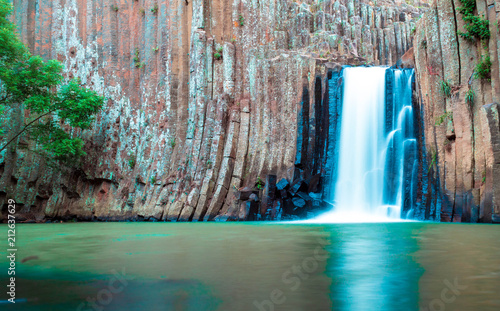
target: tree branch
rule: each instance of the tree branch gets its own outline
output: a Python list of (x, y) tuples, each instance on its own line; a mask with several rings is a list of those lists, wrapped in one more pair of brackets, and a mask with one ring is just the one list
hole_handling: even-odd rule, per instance
[(39, 116), (24, 126), (24, 128), (11, 139), (0, 149), (0, 153), (1, 152), (11, 143), (16, 139), (23, 133), (34, 123), (39, 120), (43, 117), (48, 115), (55, 111), (56, 110), (52, 110), (48, 112)]
[(10, 98), (14, 97), (13, 96), (11, 93), (10, 95), (6, 95), (2, 98), (0, 99), (0, 103), (4, 103), (5, 102)]

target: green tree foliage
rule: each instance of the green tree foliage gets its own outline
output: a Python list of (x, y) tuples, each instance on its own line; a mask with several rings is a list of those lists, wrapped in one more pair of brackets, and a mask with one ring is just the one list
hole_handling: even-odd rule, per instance
[[(9, 19), (11, 8), (9, 1), (0, 0), (0, 113), (8, 111), (20, 111), (23, 119), (23, 124), (19, 127), (9, 126), (10, 132), (3, 127), (0, 133), (3, 142), (0, 146), (0, 153), (9, 146), (14, 146), (21, 136), (36, 143), (37, 152), (52, 159), (59, 161), (73, 161), (86, 153), (82, 150), (83, 140), (77, 135), (83, 130), (90, 128), (96, 115), (102, 107), (104, 99), (95, 92), (82, 87), (78, 80), (73, 80), (68, 83), (64, 83), (62, 64), (55, 60), (44, 61), (41, 57), (31, 55), (27, 49), (17, 36), (15, 26)], [(12, 120), (4, 120), (2, 127), (8, 122), (15, 122)]]

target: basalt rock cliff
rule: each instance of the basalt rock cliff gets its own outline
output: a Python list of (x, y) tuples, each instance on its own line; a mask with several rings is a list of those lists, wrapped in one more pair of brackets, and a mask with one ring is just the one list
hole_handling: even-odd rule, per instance
[[(321, 195), (327, 143), (328, 107), (328, 91), (343, 65), (417, 65), (420, 103), (425, 114), (425, 140), (428, 150), (437, 150), (438, 168), (433, 178), (440, 181), (450, 204), (443, 205), (445, 211), (455, 206), (449, 217), (458, 218), (458, 197), (477, 206), (494, 202), (495, 139), (498, 135), (498, 117), (493, 94), (498, 88), (498, 78), (490, 84), (475, 82), (476, 94), (483, 94), (475, 106), (477, 111), (468, 119), (464, 106), (457, 108), (454, 127), (455, 137), (447, 149), (442, 143), (451, 127), (433, 127), (433, 117), (463, 100), (463, 92), (448, 99), (438, 96), (435, 71), (453, 80), (456, 85), (465, 83), (472, 67), (462, 53), (475, 58), (480, 48), (460, 43), (453, 30), (460, 22), (451, 7), (439, 4), (415, 24), (428, 5), (418, 2), (348, 0), (302, 1), (278, 0), (260, 1), (238, 0), (60, 0), (54, 1), (14, 0), (14, 15), (21, 37), (33, 53), (48, 59), (58, 59), (65, 65), (67, 79), (79, 78), (81, 83), (105, 96), (107, 101), (92, 130), (83, 133), (87, 155), (76, 168), (53, 167), (30, 151), (30, 142), (20, 140), (26, 147), (1, 154), (0, 200), (15, 198), (22, 217), (29, 220), (60, 219), (108, 220), (140, 219), (178, 221), (217, 220), (240, 220), (257, 217), (276, 218), (286, 209), (282, 200), (274, 201), (277, 196), (291, 196), (288, 201), (294, 207), (314, 204)], [(496, 39), (490, 39), (490, 53), (497, 53)], [(427, 36), (427, 51), (420, 48), (423, 36)], [(498, 76), (498, 57), (494, 57), (496, 70)], [(413, 41), (415, 61), (410, 53)], [(481, 184), (483, 170), (487, 180)]]
[[(477, 1), (474, 15), (488, 22), (489, 39), (466, 39), (459, 33), (466, 33), (464, 17), (459, 8), (465, 5), (459, 0), (437, 0), (418, 22), (413, 41), (413, 47), (417, 76), (419, 104), (423, 111), (424, 135), (430, 174), (439, 181), (441, 194), (436, 197), (441, 203), (441, 220), (457, 222), (500, 222), (500, 125), (499, 121), (500, 79), (499, 71), (500, 45), (500, 2), (495, 0)], [(478, 64), (490, 59), (490, 73), (480, 78)]]

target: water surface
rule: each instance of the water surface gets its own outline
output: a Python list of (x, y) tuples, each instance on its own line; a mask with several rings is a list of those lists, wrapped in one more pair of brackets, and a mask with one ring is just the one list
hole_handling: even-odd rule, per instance
[[(434, 223), (321, 224), (244, 223), (66, 223), (17, 225), (18, 259), (34, 255), (39, 258), (17, 264), (17, 302), (16, 306), (1, 304), (1, 309), (12, 310), (494, 310), (500, 310), (500, 227), (489, 225), (442, 224)], [(6, 284), (7, 261), (1, 260), (1, 268), (1, 284)], [(6, 240), (0, 256), (6, 258)], [(4, 224), (1, 231), (6, 233), (7, 228)]]

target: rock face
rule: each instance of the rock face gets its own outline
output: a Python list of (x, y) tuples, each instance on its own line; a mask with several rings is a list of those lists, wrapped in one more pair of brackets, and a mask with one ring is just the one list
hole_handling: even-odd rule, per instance
[[(78, 78), (87, 86), (106, 96), (107, 104), (96, 120), (94, 130), (84, 133), (87, 156), (77, 169), (54, 168), (24, 149), (1, 153), (0, 201), (14, 197), (26, 218), (85, 219), (143, 219), (177, 221), (226, 220), (246, 219), (251, 211), (258, 212), (259, 191), (254, 191), (258, 180), (286, 180), (291, 184), (296, 178), (318, 186), (321, 169), (319, 159), (323, 156), (325, 133), (318, 128), (324, 120), (321, 103), (327, 89), (328, 70), (348, 64), (395, 64), (411, 46), (415, 19), (424, 11), (406, 3), (385, 1), (374, 4), (365, 0), (311, 1), (294, 2), (289, 0), (252, 1), (244, 0), (118, 0), (71, 0), (49, 1), (14, 0), (14, 17), (23, 40), (34, 54), (59, 60), (65, 65), (67, 78)], [(490, 128), (494, 128), (496, 105), (476, 117), (489, 121)], [(279, 204), (269, 198), (264, 203), (271, 206), (271, 217), (278, 217)], [(247, 186), (250, 201), (238, 201), (239, 189)], [(483, 189), (493, 188), (493, 171), (489, 169)], [(289, 198), (292, 209), (309, 201)], [(496, 159), (472, 157), (477, 164)], [(427, 66), (418, 54), (419, 68)], [(439, 44), (429, 39), (429, 48)], [(473, 189), (470, 180), (463, 189)], [(439, 152), (440, 165), (445, 153)], [(462, 131), (469, 129), (464, 122)], [(273, 187), (272, 193), (281, 191)]]
[[(425, 133), (425, 143), (430, 165), (429, 171), (439, 183), (442, 194), (441, 221), (466, 222), (500, 222), (500, 141), (498, 107), (500, 96), (500, 78), (499, 74), (500, 38), (498, 25), (500, 20), (500, 2), (495, 0), (476, 1), (477, 8), (475, 15), (483, 17), (489, 21), (489, 29), (491, 36), (489, 40), (465, 40), (457, 32), (465, 32), (462, 16), (457, 10), (463, 4), (458, 0), (437, 0), (418, 22), (413, 43), (413, 50), (417, 75), (419, 104), (422, 110)], [(488, 55), (491, 59), (491, 79), (480, 79), (475, 77), (476, 65)], [(446, 81), (450, 88), (449, 97), (443, 91), (443, 85)], [(470, 94), (474, 94), (474, 98), (470, 101)]]

